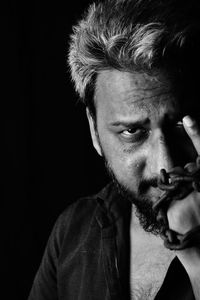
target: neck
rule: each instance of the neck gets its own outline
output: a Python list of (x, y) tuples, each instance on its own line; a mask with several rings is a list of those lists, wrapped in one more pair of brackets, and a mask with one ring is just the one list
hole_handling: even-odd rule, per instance
[(148, 245), (149, 244), (157, 246), (161, 244), (163, 248), (163, 242), (159, 235), (156, 235), (149, 232), (146, 232), (142, 227), (138, 218), (136, 214), (136, 209), (134, 205), (132, 205), (131, 221), (130, 226), (130, 238), (134, 237), (135, 244), (139, 245), (144, 246), (144, 244)]

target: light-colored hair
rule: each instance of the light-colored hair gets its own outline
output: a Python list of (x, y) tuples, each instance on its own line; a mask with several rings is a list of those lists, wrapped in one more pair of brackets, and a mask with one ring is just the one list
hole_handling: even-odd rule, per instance
[(88, 105), (87, 90), (95, 90), (95, 79), (100, 71), (113, 68), (124, 71), (134, 71), (151, 73), (156, 70), (175, 70), (180, 71), (181, 65), (187, 60), (188, 45), (193, 46), (197, 33), (199, 37), (200, 20), (199, 11), (199, 0), (192, 0), (188, 1), (180, 0), (107, 0), (90, 5), (84, 16), (73, 29), (73, 34), (71, 35), (68, 60), (71, 71), (71, 77), (74, 82), (76, 90), (83, 101)]

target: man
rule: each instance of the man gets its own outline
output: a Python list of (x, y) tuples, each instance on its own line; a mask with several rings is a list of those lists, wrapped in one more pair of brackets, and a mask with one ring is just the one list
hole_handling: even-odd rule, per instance
[[(198, 238), (192, 246), (177, 250), (170, 250), (164, 246), (161, 237), (163, 225), (157, 216), (153, 207), (163, 194), (158, 182), (161, 168), (168, 172), (178, 165), (183, 170), (187, 163), (195, 161), (200, 152), (200, 138), (198, 110), (199, 93), (200, 41), (200, 5), (197, 0), (186, 1), (170, 0), (107, 0), (90, 6), (83, 19), (75, 26), (70, 45), (69, 60), (72, 77), (77, 91), (85, 104), (94, 148), (105, 159), (105, 164), (113, 182), (97, 195), (78, 200), (67, 208), (57, 221), (48, 242), (42, 262), (35, 279), (30, 295), (28, 300), (55, 299), (143, 299), (200, 299), (200, 251)], [(167, 207), (167, 220), (170, 231), (182, 236), (200, 226), (200, 193), (193, 188), (181, 199), (171, 199)], [(187, 187), (186, 180), (182, 186)]]

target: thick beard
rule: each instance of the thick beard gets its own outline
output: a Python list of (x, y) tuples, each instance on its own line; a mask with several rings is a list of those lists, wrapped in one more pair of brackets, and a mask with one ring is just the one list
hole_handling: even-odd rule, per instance
[[(125, 199), (129, 200), (135, 206), (136, 210), (136, 216), (137, 216), (140, 223), (140, 224), (145, 231), (153, 234), (156, 235), (160, 234), (162, 229), (163, 225), (162, 223), (157, 221), (156, 216), (153, 210), (153, 202), (147, 197), (141, 195), (137, 196), (136, 196), (134, 192), (131, 191), (126, 187), (118, 181), (116, 177), (108, 163), (104, 157), (106, 169), (116, 188), (121, 196)], [(142, 193), (142, 187), (139, 192)]]

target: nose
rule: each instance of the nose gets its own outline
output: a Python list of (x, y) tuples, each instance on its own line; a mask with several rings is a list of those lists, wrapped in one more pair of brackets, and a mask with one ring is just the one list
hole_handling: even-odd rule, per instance
[(152, 147), (151, 151), (149, 152), (148, 163), (150, 169), (150, 173), (155, 175), (159, 175), (160, 174), (160, 170), (164, 168), (167, 172), (174, 167), (174, 164), (171, 152), (164, 136), (165, 135), (159, 135), (152, 143), (151, 147)]

